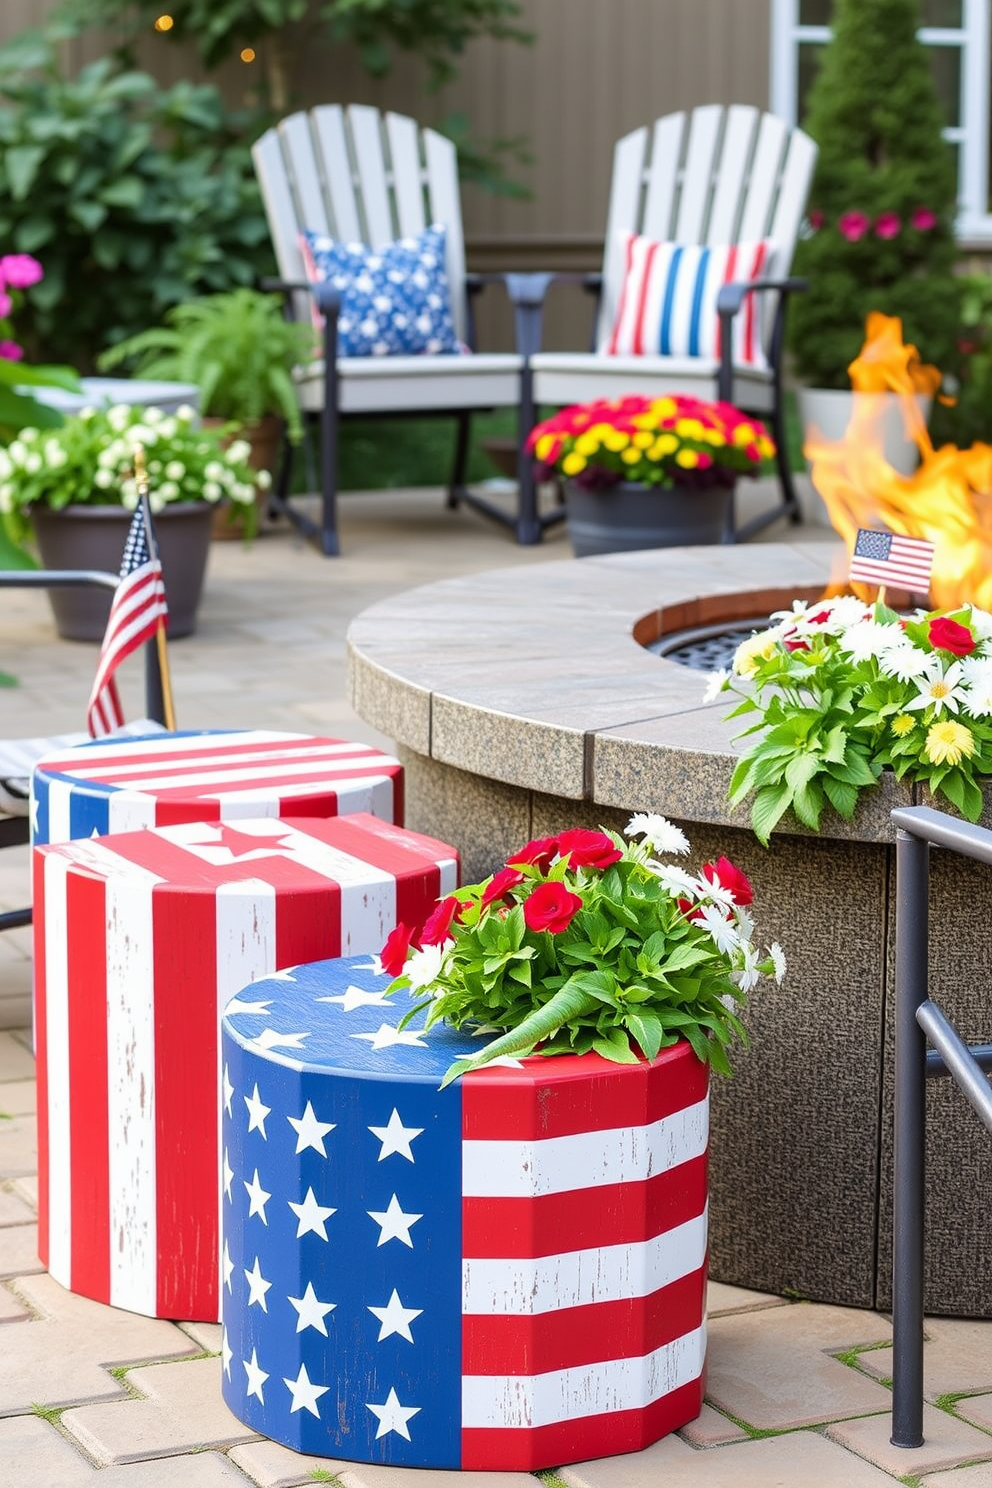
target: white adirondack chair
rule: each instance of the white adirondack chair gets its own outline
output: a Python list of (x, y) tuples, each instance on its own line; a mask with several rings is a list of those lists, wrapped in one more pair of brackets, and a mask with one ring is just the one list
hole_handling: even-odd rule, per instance
[(322, 518), (319, 526), (291, 507), (289, 496), (289, 458), (285, 458), (273, 503), (331, 554), (339, 552), (336, 517), (338, 422), (342, 415), (453, 413), (459, 426), (448, 501), (452, 508), (463, 500), (513, 528), (519, 542), (537, 542), (543, 523), (536, 510), (530, 461), (519, 460), (523, 478), (517, 512), (512, 516), (464, 487), (471, 411), (520, 405), (522, 358), (515, 354), (495, 354), (338, 357), (336, 353), (336, 304), (317, 286), (307, 286), (299, 235), (304, 228), (377, 248), (438, 222), (447, 228), (447, 269), (457, 336), (469, 346), (474, 345), (470, 294), (483, 287), (483, 278), (466, 274), (455, 146), (448, 139), (406, 117), (368, 107), (330, 105), (292, 115), (267, 132), (255, 143), (253, 155), (283, 288), (294, 317), (310, 320), (312, 291), (325, 314), (324, 356), (300, 372), (298, 387), (302, 411), (322, 418)]
[(725, 285), (718, 306), (723, 321), (722, 358), (605, 355), (597, 352), (540, 352), (541, 300), (554, 275), (530, 275), (528, 325), (520, 345), (528, 354), (534, 404), (561, 405), (633, 392), (654, 396), (678, 392), (730, 400), (754, 415), (769, 416), (779, 452), (778, 464), (783, 496), (781, 504), (739, 528), (732, 517), (725, 537), (730, 542), (749, 535), (785, 513), (798, 522), (799, 509), (785, 451), (782, 402), (782, 351), (787, 293), (803, 285), (788, 277), (817, 153), (815, 143), (801, 131), (751, 107), (708, 105), (664, 117), (622, 138), (615, 147), (602, 274), (585, 281), (600, 292), (592, 345), (601, 346), (614, 322), (624, 270), (620, 235), (627, 230), (653, 239), (691, 245), (727, 245), (771, 238), (776, 249), (760, 288), (762, 339), (770, 371), (732, 365), (730, 323), (749, 291)]

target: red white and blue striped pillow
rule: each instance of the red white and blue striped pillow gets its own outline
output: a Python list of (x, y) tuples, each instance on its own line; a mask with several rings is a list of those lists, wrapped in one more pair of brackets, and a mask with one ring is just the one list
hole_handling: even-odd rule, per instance
[[(716, 308), (718, 292), (725, 283), (761, 280), (770, 275), (775, 246), (769, 239), (733, 245), (686, 245), (649, 239), (628, 232), (623, 234), (624, 273), (613, 328), (599, 351), (612, 355), (652, 355), (720, 359), (720, 326)], [(768, 366), (761, 338), (761, 303), (756, 295), (748, 295), (734, 321), (734, 365), (766, 370)]]

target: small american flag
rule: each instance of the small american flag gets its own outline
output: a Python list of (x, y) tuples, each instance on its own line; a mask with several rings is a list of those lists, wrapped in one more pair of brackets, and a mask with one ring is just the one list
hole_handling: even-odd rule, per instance
[(874, 585), (889, 585), (903, 588), (914, 593), (928, 592), (934, 556), (934, 546), (930, 541), (868, 529), (859, 529), (850, 565), (850, 579), (863, 581)]
[(165, 625), (168, 614), (160, 560), (154, 542), (146, 501), (143, 497), (134, 514), (125, 545), (120, 575), (121, 581), (114, 595), (87, 710), (87, 722), (91, 737), (96, 738), (124, 725), (124, 718), (115, 676), (118, 666)]

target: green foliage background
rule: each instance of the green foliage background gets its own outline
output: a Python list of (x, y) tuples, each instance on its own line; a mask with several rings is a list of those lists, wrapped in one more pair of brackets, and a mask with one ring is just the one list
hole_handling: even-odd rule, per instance
[[(946, 368), (952, 363), (959, 320), (960, 287), (953, 274), (957, 255), (953, 232), (956, 186), (953, 156), (941, 136), (943, 120), (924, 48), (915, 37), (920, 21), (918, 0), (836, 0), (833, 33), (811, 91), (806, 126), (820, 151), (808, 205), (809, 213), (822, 213), (823, 225), (798, 247), (795, 272), (809, 279), (809, 292), (796, 297), (792, 312), (791, 341), (798, 377), (810, 386), (848, 388), (847, 368), (862, 345), (866, 315), (872, 309), (902, 318), (905, 340), (916, 344), (924, 361)], [(848, 212), (863, 212), (873, 223), (881, 213), (895, 212), (901, 220), (901, 232), (889, 241), (870, 231), (858, 242), (848, 242), (837, 229), (838, 220)], [(909, 218), (921, 207), (937, 215), (937, 225), (927, 232), (912, 229)]]

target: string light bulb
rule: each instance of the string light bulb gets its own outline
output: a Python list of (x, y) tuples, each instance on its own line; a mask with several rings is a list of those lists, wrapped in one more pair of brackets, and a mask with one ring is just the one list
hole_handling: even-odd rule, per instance
[(174, 24), (174, 19), (170, 14), (164, 13), (157, 17), (154, 23), (154, 29), (161, 33), (167, 32), (173, 28)]
[(240, 59), (244, 64), (249, 64), (254, 61), (256, 57), (256, 53), (254, 49), (250, 47), (245, 47), (239, 52)]

